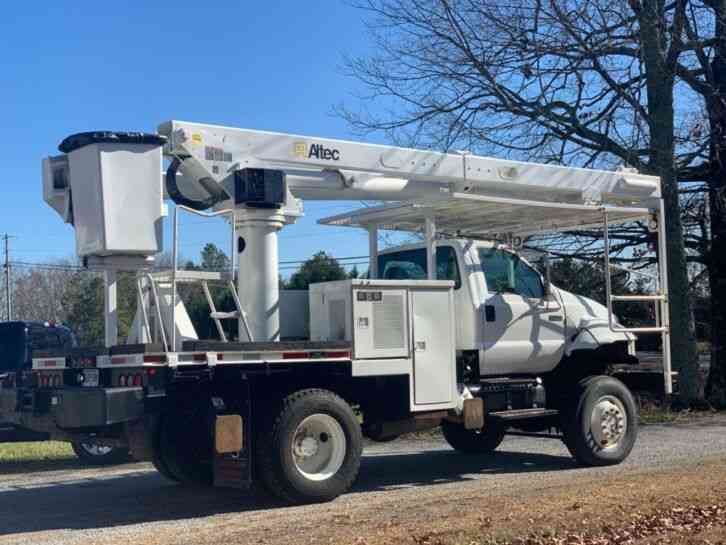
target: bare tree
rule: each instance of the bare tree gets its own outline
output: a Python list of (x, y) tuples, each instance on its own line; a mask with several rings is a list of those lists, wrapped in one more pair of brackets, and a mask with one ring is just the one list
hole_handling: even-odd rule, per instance
[(75, 273), (69, 263), (59, 262), (53, 266), (43, 267), (16, 267), (13, 279), (13, 309), (14, 319), (64, 322), (67, 317), (67, 310), (63, 303), (63, 296), (67, 289), (68, 285)]
[[(338, 111), (360, 131), (384, 131), (395, 141), (444, 149), (460, 148), (523, 159), (563, 162), (582, 166), (608, 168), (624, 164), (661, 177), (666, 204), (671, 317), (673, 332), (671, 343), (675, 363), (681, 374), (681, 395), (686, 402), (699, 397), (694, 326), (688, 295), (687, 254), (685, 250), (678, 181), (693, 192), (704, 179), (702, 166), (709, 149), (709, 136), (700, 127), (704, 110), (695, 87), (685, 84), (681, 73), (691, 70), (702, 44), (685, 39), (691, 16), (688, 0), (667, 3), (663, 0), (509, 0), (503, 3), (486, 0), (369, 0), (357, 4), (369, 14), (369, 28), (378, 52), (370, 57), (346, 59), (350, 72), (366, 84), (371, 94), (360, 97), (365, 102), (375, 101), (376, 109), (364, 106), (363, 113), (340, 107)], [(647, 249), (652, 236), (642, 226), (634, 225), (618, 234), (623, 244)]]

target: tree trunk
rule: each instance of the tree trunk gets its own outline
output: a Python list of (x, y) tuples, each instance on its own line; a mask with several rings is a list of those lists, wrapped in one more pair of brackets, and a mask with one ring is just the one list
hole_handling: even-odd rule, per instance
[(679, 372), (679, 397), (684, 404), (690, 405), (701, 397), (694, 319), (689, 299), (689, 286), (681, 220), (676, 167), (674, 159), (675, 148), (674, 127), (674, 74), (666, 67), (664, 29), (660, 26), (664, 21), (664, 0), (643, 0), (639, 14), (643, 58), (646, 74), (651, 148), (649, 165), (653, 174), (660, 176), (665, 208), (665, 226), (660, 226), (666, 236), (667, 246), (670, 321), (671, 327), (670, 343), (674, 369)]
[(711, 236), (711, 244), (708, 269), (711, 289), (711, 325), (712, 329), (711, 366), (706, 391), (709, 401), (722, 408), (726, 407), (726, 342), (721, 338), (726, 332), (726, 24), (723, 19), (726, 15), (726, 0), (721, 0), (713, 4), (715, 15), (715, 35), (717, 42), (711, 67), (714, 81), (715, 92), (706, 98), (710, 127), (710, 157), (711, 173), (708, 181)]

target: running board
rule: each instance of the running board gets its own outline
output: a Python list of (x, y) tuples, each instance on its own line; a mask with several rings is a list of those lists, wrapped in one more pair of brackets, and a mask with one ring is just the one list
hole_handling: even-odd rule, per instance
[(530, 409), (524, 409), (494, 412), (488, 413), (487, 417), (496, 421), (508, 423), (532, 419), (538, 419), (556, 416), (559, 414), (557, 410), (538, 408), (532, 408)]

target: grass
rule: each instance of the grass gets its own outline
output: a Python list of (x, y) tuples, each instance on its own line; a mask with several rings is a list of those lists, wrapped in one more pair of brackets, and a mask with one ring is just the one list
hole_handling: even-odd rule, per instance
[(655, 397), (648, 393), (635, 395), (639, 411), (640, 423), (644, 425), (670, 423), (688, 421), (719, 414), (717, 410), (695, 410), (691, 409), (683, 410), (673, 410), (669, 402), (660, 397)]
[(75, 459), (75, 455), (69, 443), (50, 441), (44, 442), (34, 442), (8, 443), (0, 444), (0, 473), (2, 473), (3, 467), (7, 465), (11, 465), (22, 464), (30, 461), (37, 462), (64, 460), (71, 460)]

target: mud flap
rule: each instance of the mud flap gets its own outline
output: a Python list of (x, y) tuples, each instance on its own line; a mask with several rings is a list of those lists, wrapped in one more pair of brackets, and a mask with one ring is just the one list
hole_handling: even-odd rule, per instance
[(253, 479), (252, 464), (252, 436), (250, 402), (248, 401), (243, 404), (243, 414), (219, 414), (215, 416), (214, 431), (214, 461), (213, 465), (214, 479), (214, 486), (229, 488), (247, 489), (251, 487)]
[(484, 426), (484, 406), (483, 399), (479, 398), (475, 398), (471, 399), (465, 399), (463, 409), (464, 425), (465, 429), (469, 430), (482, 429)]

